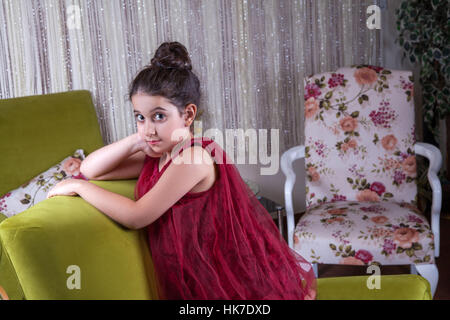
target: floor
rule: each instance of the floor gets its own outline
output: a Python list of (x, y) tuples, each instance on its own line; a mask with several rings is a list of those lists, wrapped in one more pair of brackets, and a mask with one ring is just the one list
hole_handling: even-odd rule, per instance
[[(441, 215), (440, 226), (441, 233), (440, 253), (440, 257), (435, 260), (439, 271), (439, 280), (436, 292), (434, 298), (436, 300), (450, 300), (450, 221), (450, 213), (444, 213)], [(367, 275), (366, 271), (368, 267), (352, 266), (328, 265), (319, 265), (319, 278), (343, 276)], [(381, 266), (381, 274), (387, 275), (398, 274), (406, 274), (410, 273), (410, 267), (406, 265), (404, 266)], [(302, 213), (295, 214), (295, 224), (298, 220), (301, 217)], [(284, 217), (284, 226), (286, 226), (286, 221)]]

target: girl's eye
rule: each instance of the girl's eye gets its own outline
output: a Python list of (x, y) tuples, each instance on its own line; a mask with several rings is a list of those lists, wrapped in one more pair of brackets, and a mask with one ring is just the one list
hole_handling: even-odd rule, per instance
[[(155, 119), (158, 120), (163, 120), (165, 117), (165, 115), (160, 113), (156, 113), (154, 116)], [(142, 122), (144, 119), (144, 117), (140, 114), (136, 114), (135, 117), (137, 121)], [(138, 118), (141, 117), (143, 118)], [(161, 117), (158, 117), (159, 116)]]
[[(165, 116), (165, 115), (160, 113), (156, 113), (155, 116), (156, 119), (158, 120), (162, 120)], [(162, 116), (158, 119), (157, 116), (159, 115)]]

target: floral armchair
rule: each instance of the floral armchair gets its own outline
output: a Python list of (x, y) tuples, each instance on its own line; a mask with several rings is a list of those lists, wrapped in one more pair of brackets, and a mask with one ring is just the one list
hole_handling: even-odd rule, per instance
[[(285, 185), (285, 196), (288, 227), (288, 240), (290, 247), (312, 263), (318, 276), (317, 264), (372, 265), (411, 265), (411, 272), (420, 274), (430, 282), (433, 295), (436, 289), (439, 274), (434, 259), (439, 256), (439, 220), (441, 205), (441, 186), (436, 174), (440, 169), (442, 158), (439, 150), (430, 144), (416, 143), (415, 135), (412, 73), (408, 71), (397, 71), (371, 66), (356, 66), (351, 68), (342, 68), (336, 71), (318, 74), (305, 79), (305, 145), (292, 148), (284, 153), (281, 160), (281, 168), (287, 178)], [(433, 192), (431, 227), (427, 220), (417, 208), (416, 154), (427, 157), (430, 163), (428, 176)], [(299, 158), (305, 158), (306, 180), (306, 211), (294, 228), (292, 192), (296, 177), (291, 164)]]

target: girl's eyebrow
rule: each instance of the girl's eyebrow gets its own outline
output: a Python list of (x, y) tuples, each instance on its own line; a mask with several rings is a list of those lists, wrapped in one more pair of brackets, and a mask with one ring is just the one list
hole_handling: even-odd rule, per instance
[[(160, 110), (167, 111), (167, 110), (163, 108), (158, 106), (159, 107), (154, 108), (152, 111), (152, 112), (158, 110)], [(134, 113), (142, 113), (138, 110), (133, 110)]]

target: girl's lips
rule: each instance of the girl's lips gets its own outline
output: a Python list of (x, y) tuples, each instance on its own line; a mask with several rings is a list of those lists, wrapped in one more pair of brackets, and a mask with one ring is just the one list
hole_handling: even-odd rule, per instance
[(157, 144), (162, 141), (160, 140), (157, 140), (153, 141), (149, 141), (150, 146), (151, 145)]

